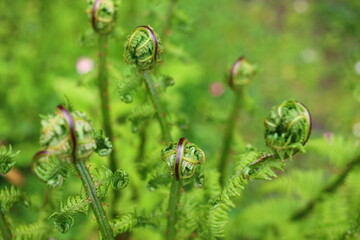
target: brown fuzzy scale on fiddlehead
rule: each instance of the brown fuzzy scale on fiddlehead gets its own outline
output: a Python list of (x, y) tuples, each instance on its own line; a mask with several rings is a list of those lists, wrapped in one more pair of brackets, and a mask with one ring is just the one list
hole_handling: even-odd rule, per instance
[[(58, 109), (57, 110), (55, 115), (49, 115), (43, 118), (41, 122), (42, 128), (42, 133), (40, 138), (40, 142), (42, 149), (46, 149), (51, 155), (55, 155), (59, 159), (66, 161), (71, 162), (73, 158), (72, 154), (73, 150), (73, 140), (72, 131), (70, 131), (66, 117), (63, 112)], [(79, 111), (75, 111), (71, 112), (72, 117), (73, 115), (75, 129), (75, 133), (77, 141), (76, 146), (76, 159), (86, 159), (93, 153), (96, 148), (96, 142), (93, 136), (93, 127), (91, 122), (89, 118), (83, 113)]]
[(304, 146), (310, 137), (311, 129), (311, 116), (309, 110), (300, 102), (293, 100), (288, 100), (273, 108), (268, 116), (264, 121), (265, 131), (265, 141), (268, 147), (269, 147), (278, 154), (281, 159), (283, 159), (291, 156), (298, 151), (303, 152), (304, 150)]
[(231, 69), (228, 82), (229, 86), (234, 90), (236, 90), (246, 85), (250, 82), (250, 78), (256, 73), (256, 67), (250, 64), (245, 57), (241, 56), (236, 60)]
[(180, 138), (178, 142), (172, 143), (166, 148), (162, 150), (161, 157), (166, 163), (168, 167), (169, 171), (171, 175), (175, 175), (176, 180), (184, 179), (192, 177), (195, 173), (197, 167), (204, 162), (206, 158), (204, 152), (198, 146), (194, 144), (189, 142), (186, 138)]
[(161, 41), (159, 37), (153, 30), (150, 26), (138, 26), (128, 38), (125, 49), (124, 53), (124, 57), (125, 61), (129, 64), (135, 64), (139, 70), (144, 71), (153, 69), (156, 64), (161, 61), (161, 55), (163, 51), (163, 47)]
[(93, 28), (96, 33), (103, 35), (108, 34), (113, 31), (114, 28), (117, 15), (117, 3), (112, 0), (88, 0), (88, 5), (87, 12), (91, 22)]

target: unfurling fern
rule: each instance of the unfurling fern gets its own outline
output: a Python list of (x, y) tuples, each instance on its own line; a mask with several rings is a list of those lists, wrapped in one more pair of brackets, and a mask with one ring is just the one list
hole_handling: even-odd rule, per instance
[(95, 140), (96, 146), (95, 150), (94, 150), (100, 157), (107, 156), (111, 153), (113, 147), (111, 142), (110, 142), (109, 138), (105, 136), (105, 134), (102, 130), (98, 131), (94, 130), (93, 132), (93, 136)]
[(75, 216), (82, 213), (87, 215), (89, 205), (89, 201), (83, 196), (77, 195), (71, 195), (66, 201), (61, 203), (59, 212), (56, 212), (49, 217), (53, 222), (57, 230), (64, 234), (64, 233), (68, 232), (71, 227), (73, 226), (74, 222), (74, 216)]
[(66, 179), (68, 175), (69, 170), (71, 166), (69, 163), (60, 161), (56, 157), (52, 156), (46, 151), (40, 151), (35, 155), (34, 159), (33, 170), (40, 180), (41, 180), (51, 187), (60, 187)]
[(229, 179), (220, 195), (214, 200), (210, 201), (210, 207), (207, 220), (209, 232), (205, 233), (208, 238), (223, 237), (225, 226), (228, 221), (228, 211), (235, 206), (232, 200), (233, 197), (240, 196), (241, 192), (250, 180), (271, 180), (272, 177), (276, 177), (274, 170), (282, 170), (284, 166), (284, 161), (277, 158), (283, 159), (287, 157), (291, 158), (292, 155), (299, 151), (304, 152), (303, 146), (307, 141), (310, 135), (311, 127), (311, 119), (310, 114), (306, 108), (301, 104), (292, 100), (284, 102), (278, 106), (273, 108), (269, 116), (265, 121), (265, 140), (267, 144), (271, 149), (264, 151), (256, 151), (252, 149), (246, 153), (241, 155), (236, 165), (236, 174)]
[(9, 187), (11, 188), (5, 187), (6, 188), (0, 190), (0, 209), (4, 209), (7, 210), (11, 208), (14, 204), (19, 202), (25, 205), (25, 206), (29, 206), (30, 204), (30, 200), (29, 196), (25, 193), (21, 191), (13, 186)]
[(140, 71), (150, 70), (154, 68), (155, 64), (161, 61), (161, 55), (163, 51), (163, 47), (161, 41), (159, 37), (153, 30), (150, 26), (138, 26), (133, 32), (128, 38), (128, 39), (124, 53), (124, 57), (125, 61), (129, 64), (135, 64)]
[(172, 176), (167, 173), (160, 172), (156, 172), (151, 178), (148, 182), (147, 187), (148, 190), (151, 191), (156, 191), (159, 187), (168, 185), (171, 181), (172, 180)]
[(8, 150), (5, 146), (1, 146), (0, 151), (0, 172), (1, 174), (5, 174), (9, 172), (11, 168), (15, 165), (16, 162), (12, 159), (17, 155), (18, 155), (19, 151), (15, 152), (12, 151), (12, 148), (10, 144), (8, 148)]
[(16, 240), (43, 240), (48, 239), (49, 233), (51, 230), (48, 225), (43, 222), (44, 221), (40, 221), (32, 224), (25, 224), (17, 225), (13, 232), (13, 239)]

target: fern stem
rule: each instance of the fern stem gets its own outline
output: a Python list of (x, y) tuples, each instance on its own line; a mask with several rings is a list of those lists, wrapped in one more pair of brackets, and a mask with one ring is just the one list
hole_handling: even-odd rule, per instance
[(176, 226), (176, 211), (178, 204), (180, 196), (180, 191), (182, 183), (182, 180), (178, 181), (174, 178), (173, 178), (171, 186), (170, 199), (169, 198), (168, 213), (167, 230), (166, 234), (166, 238), (167, 240), (171, 240), (175, 239), (176, 233), (175, 224)]
[(165, 118), (166, 113), (163, 108), (160, 102), (160, 100), (153, 82), (151, 75), (149, 71), (144, 71), (145, 82), (149, 93), (149, 95), (152, 101), (157, 113), (156, 113), (158, 118), (164, 141), (165, 139), (166, 143), (170, 143), (171, 141), (171, 137), (169, 128)]
[(94, 214), (98, 223), (100, 230), (104, 240), (107, 240), (114, 239), (112, 229), (109, 223), (104, 209), (96, 193), (96, 189), (92, 180), (90, 174), (84, 161), (82, 160), (76, 160), (75, 163), (76, 168), (81, 178), (83, 185), (91, 203), (91, 207)]
[(293, 214), (291, 218), (292, 221), (297, 221), (302, 219), (306, 217), (313, 210), (316, 205), (322, 202), (325, 198), (326, 194), (330, 194), (335, 192), (343, 183), (345, 180), (347, 176), (353, 169), (359, 165), (360, 165), (360, 155), (350, 162), (349, 162), (345, 169), (339, 174), (335, 180), (328, 185), (319, 193), (317, 197), (316, 197), (310, 201), (308, 203), (303, 209), (301, 209)]
[(241, 101), (242, 101), (243, 93), (242, 89), (238, 90), (233, 92), (235, 92), (235, 96), (233, 104), (233, 107), (228, 119), (227, 126), (224, 136), (223, 141), (223, 147), (218, 166), (218, 170), (220, 173), (220, 180), (221, 186), (224, 186), (226, 179), (226, 175), (228, 167), (229, 161), (228, 162), (229, 157), (228, 157), (231, 146), (232, 141), (236, 124), (238, 117), (239, 114)]
[(113, 146), (112, 150), (110, 154), (110, 168), (114, 173), (118, 168), (116, 158), (116, 154), (112, 126), (111, 127), (110, 106), (109, 102), (108, 81), (107, 56), (108, 42), (107, 35), (99, 35), (98, 50), (99, 63), (98, 70), (98, 84), (99, 92), (101, 100), (101, 106), (103, 123), (103, 127), (107, 137), (112, 142)]
[[(182, 183), (180, 179), (179, 181), (173, 178), (171, 186), (170, 196), (169, 200), (168, 211), (168, 217), (167, 226), (166, 239), (171, 240), (175, 239), (176, 231), (175, 227), (176, 223), (176, 209), (179, 201), (180, 195), (180, 191)], [(164, 140), (168, 143), (172, 141), (170, 131), (164, 115), (165, 113), (161, 104), (153, 82), (150, 74), (148, 71), (144, 71), (144, 76), (146, 81), (146, 85), (151, 99), (154, 105), (157, 112), (158, 119), (160, 124)]]
[(0, 230), (2, 234), (4, 240), (11, 240), (12, 238), (12, 236), (10, 228), (4, 214), (2, 210), (0, 208)]

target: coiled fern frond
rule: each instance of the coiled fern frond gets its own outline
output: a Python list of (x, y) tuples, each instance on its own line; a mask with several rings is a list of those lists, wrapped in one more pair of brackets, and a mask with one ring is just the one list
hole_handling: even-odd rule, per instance
[[(42, 128), (42, 133), (40, 139), (40, 143), (42, 148), (54, 155), (59, 159), (70, 162), (72, 161), (72, 142), (71, 135), (66, 118), (63, 112), (58, 109), (55, 115), (50, 115), (43, 117), (41, 122)], [(79, 111), (72, 111), (71, 115), (74, 119), (75, 129), (75, 133), (77, 138), (76, 157), (79, 159), (86, 159), (93, 153), (96, 148), (96, 144), (93, 135), (93, 128), (91, 120), (83, 113)]]
[(101, 34), (107, 34), (111, 32), (114, 28), (117, 15), (117, 1), (111, 0), (88, 0), (88, 7), (87, 11), (93, 28), (96, 33)]
[(56, 229), (62, 233), (67, 233), (74, 223), (74, 216), (75, 216), (82, 213), (83, 214), (87, 214), (89, 205), (89, 201), (84, 197), (79, 195), (71, 195), (65, 202), (61, 202), (59, 211), (52, 214), (52, 215), (48, 218), (52, 220), (54, 224)]
[(13, 152), (11, 145), (10, 144), (8, 148), (4, 147), (6, 146), (1, 146), (0, 149), (0, 172), (1, 174), (5, 174), (9, 172), (10, 170), (15, 164), (16, 163), (13, 158), (21, 151)]
[(93, 171), (92, 172), (94, 180), (95, 185), (97, 190), (97, 195), (101, 198), (105, 197), (109, 187), (111, 186), (113, 189), (118, 190), (124, 189), (128, 184), (129, 183), (129, 179), (128, 175), (124, 170), (120, 169), (119, 169), (114, 173), (109, 169), (105, 167), (101, 167), (103, 168), (97, 168)]
[(3, 209), (7, 210), (11, 208), (15, 203), (21, 203), (28, 207), (31, 204), (30, 199), (28, 195), (17, 188), (16, 188), (13, 186), (9, 187), (11, 188), (5, 187), (6, 188), (0, 190), (0, 207)]
[(311, 116), (307, 108), (299, 102), (294, 100), (287, 100), (277, 106), (273, 107), (268, 117), (264, 120), (265, 132), (265, 141), (268, 146), (273, 149), (278, 156), (282, 159), (292, 156), (297, 151), (304, 152), (304, 146), (310, 136), (311, 128)]
[(71, 164), (61, 161), (54, 156), (52, 156), (46, 151), (40, 151), (35, 155), (34, 159), (33, 170), (40, 180), (41, 180), (51, 187), (60, 187), (66, 179), (68, 175)]
[(111, 142), (109, 139), (102, 130), (98, 131), (94, 130), (93, 134), (94, 140), (95, 138), (96, 147), (94, 151), (100, 156), (102, 157), (104, 156), (108, 156), (111, 152), (113, 147)]
[(163, 47), (161, 41), (159, 37), (153, 30), (150, 26), (138, 26), (128, 38), (124, 53), (124, 57), (125, 61), (129, 64), (135, 64), (139, 70), (143, 71), (145, 70), (149, 70), (153, 69), (156, 64), (161, 60), (161, 55), (163, 51)]
[(41, 221), (31, 224), (25, 224), (17, 225), (13, 232), (13, 239), (16, 240), (43, 240), (48, 239), (51, 230), (47, 224), (42, 221)]

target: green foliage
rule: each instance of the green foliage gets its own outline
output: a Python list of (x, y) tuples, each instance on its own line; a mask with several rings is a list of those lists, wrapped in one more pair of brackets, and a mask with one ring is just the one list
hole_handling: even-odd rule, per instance
[(30, 204), (30, 199), (28, 195), (28, 194), (25, 193), (17, 188), (16, 188), (13, 186), (9, 187), (6, 187), (0, 190), (0, 203), (1, 209), (9, 210), (15, 203), (21, 203), (25, 205), (25, 206), (29, 206)]
[(68, 232), (70, 228), (74, 225), (74, 216), (75, 216), (81, 213), (86, 214), (87, 214), (89, 205), (89, 201), (84, 196), (76, 195), (71, 195), (65, 202), (61, 202), (59, 211), (52, 214), (49, 218), (53, 221), (54, 225), (59, 232), (63, 233), (63, 234)]
[(127, 213), (116, 217), (111, 223), (112, 227), (114, 230), (114, 236), (127, 232), (130, 232), (138, 223), (138, 217), (133, 213)]
[(21, 224), (17, 225), (13, 232), (14, 238), (12, 239), (17, 240), (43, 240), (48, 239), (49, 233), (51, 232), (51, 228), (48, 225), (41, 221), (42, 222), (36, 222), (32, 224)]
[(15, 165), (16, 161), (13, 160), (13, 159), (17, 154), (18, 156), (19, 151), (15, 152), (12, 151), (12, 148), (10, 144), (8, 148), (8, 150), (5, 146), (1, 146), (0, 151), (0, 172), (1, 174), (5, 174), (9, 172), (11, 168)]
[(128, 75), (126, 75), (125, 80), (119, 81), (118, 84), (117, 93), (121, 101), (125, 103), (132, 103), (133, 99), (133, 94), (136, 90), (141, 84), (142, 83), (142, 79), (137, 70), (136, 72), (135, 69)]

